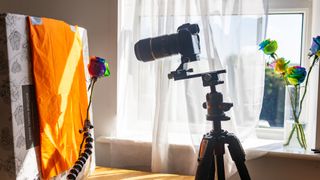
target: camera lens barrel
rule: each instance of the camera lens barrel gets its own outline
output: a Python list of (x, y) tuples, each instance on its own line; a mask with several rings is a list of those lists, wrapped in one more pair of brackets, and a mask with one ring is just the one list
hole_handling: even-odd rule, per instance
[(135, 54), (138, 60), (146, 62), (155, 60), (156, 59), (165, 57), (170, 56), (174, 54), (178, 54), (179, 52), (179, 46), (178, 35), (176, 34), (171, 34), (169, 35), (165, 35), (154, 38), (149, 38), (140, 40), (136, 43), (134, 48), (135, 50)]
[(134, 45), (135, 54), (138, 60), (145, 62), (152, 61), (156, 59), (165, 57), (180, 53), (188, 62), (199, 60), (198, 55), (200, 52), (200, 40), (198, 34), (200, 30), (198, 24), (191, 24), (187, 23), (178, 27), (177, 33), (150, 38), (140, 40)]
[(145, 62), (154, 60), (154, 57), (152, 56), (151, 41), (152, 38), (146, 38), (148, 39), (143, 39), (138, 41), (135, 45), (134, 47), (136, 58), (141, 61), (143, 61)]

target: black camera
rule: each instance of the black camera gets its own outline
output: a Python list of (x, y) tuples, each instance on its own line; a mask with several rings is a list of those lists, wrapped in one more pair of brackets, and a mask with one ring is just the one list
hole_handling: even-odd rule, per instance
[(163, 35), (158, 37), (139, 40), (135, 45), (134, 50), (135, 50), (135, 54), (138, 60), (146, 62), (180, 53), (184, 62), (189, 62), (199, 60), (198, 54), (200, 54), (200, 39), (198, 34), (200, 30), (198, 24), (191, 24), (187, 23), (182, 25), (177, 29), (177, 33), (167, 35)]

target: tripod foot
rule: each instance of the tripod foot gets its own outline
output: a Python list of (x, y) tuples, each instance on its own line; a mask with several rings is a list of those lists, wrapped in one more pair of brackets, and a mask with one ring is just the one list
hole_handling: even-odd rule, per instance
[(249, 180), (251, 179), (248, 172), (247, 168), (245, 164), (245, 153), (238, 138), (233, 134), (232, 133), (228, 133), (226, 137), (226, 143), (229, 144), (228, 148), (233, 161), (234, 161), (239, 173), (241, 180)]

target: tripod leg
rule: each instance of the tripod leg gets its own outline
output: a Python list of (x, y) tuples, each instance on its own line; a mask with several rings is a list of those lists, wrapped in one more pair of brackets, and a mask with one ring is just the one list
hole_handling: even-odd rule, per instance
[(218, 180), (225, 180), (225, 176), (224, 163), (223, 154), (224, 156), (224, 144), (219, 144), (215, 149), (216, 152), (215, 153), (217, 161), (216, 160), (217, 166), (217, 170)]
[(226, 139), (226, 143), (229, 144), (228, 148), (232, 158), (235, 163), (239, 173), (241, 180), (249, 180), (251, 179), (248, 172), (247, 168), (245, 164), (245, 154), (243, 149), (239, 140), (234, 134), (230, 133), (228, 133)]
[(215, 161), (213, 153), (214, 146), (214, 142), (209, 140), (204, 137), (201, 142), (200, 147), (198, 159), (198, 164), (195, 180), (212, 180), (214, 179), (215, 167)]

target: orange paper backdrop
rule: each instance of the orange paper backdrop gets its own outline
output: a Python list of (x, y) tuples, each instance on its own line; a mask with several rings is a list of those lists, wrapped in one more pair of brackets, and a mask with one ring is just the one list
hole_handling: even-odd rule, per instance
[(77, 27), (73, 27), (61, 21), (45, 18), (39, 18), (33, 19), (29, 16), (30, 34), (32, 45), (33, 67), (37, 101), (39, 114), (40, 128), (41, 169), (43, 178), (47, 179), (65, 171), (71, 168), (74, 162), (77, 160), (82, 136), (79, 132), (83, 125), (86, 115), (86, 109), (88, 104), (87, 97), (84, 69), (82, 50), (82, 43), (78, 32)]

